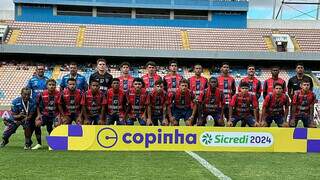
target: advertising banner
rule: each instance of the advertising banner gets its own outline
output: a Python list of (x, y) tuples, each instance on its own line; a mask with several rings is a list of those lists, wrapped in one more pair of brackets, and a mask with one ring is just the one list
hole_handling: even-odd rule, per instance
[(89, 151), (93, 150), (106, 151), (194, 151), (223, 151), (246, 152), (320, 152), (320, 129), (293, 128), (243, 128), (213, 127), (189, 127), (183, 126), (179, 127), (171, 126), (167, 127), (159, 126), (105, 126), (99, 125), (95, 126), (91, 125), (86, 126), (74, 125), (63, 125), (54, 129), (49, 137), (47, 135), (47, 141), (51, 150), (81, 150)]

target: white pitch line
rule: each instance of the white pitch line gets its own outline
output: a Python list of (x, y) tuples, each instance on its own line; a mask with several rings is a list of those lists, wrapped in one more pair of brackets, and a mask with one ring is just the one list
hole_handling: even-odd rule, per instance
[(218, 169), (213, 165), (208, 162), (197, 154), (191, 151), (184, 151), (187, 153), (196, 160), (209, 171), (215, 176), (219, 179), (222, 180), (231, 180), (231, 178), (225, 175)]

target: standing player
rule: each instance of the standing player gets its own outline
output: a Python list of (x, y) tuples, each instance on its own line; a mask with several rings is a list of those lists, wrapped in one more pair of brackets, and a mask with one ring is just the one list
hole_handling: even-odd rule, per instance
[(48, 79), (45, 75), (44, 77), (45, 66), (42, 64), (40, 64), (36, 66), (36, 72), (34, 76), (28, 81), (27, 86), (27, 87), (31, 89), (32, 93), (32, 99), (36, 100), (37, 96), (46, 89), (46, 83)]
[(2, 136), (3, 141), (1, 142), (0, 147), (1, 148), (5, 147), (9, 142), (9, 138), (10, 138), (12, 134), (14, 134), (19, 126), (22, 125), (24, 130), (25, 140), (25, 145), (24, 149), (31, 149), (32, 142), (31, 139), (32, 134), (31, 123), (35, 123), (31, 121), (32, 116), (36, 113), (36, 103), (31, 97), (30, 99), (31, 94), (31, 90), (28, 88), (22, 88), (21, 92), (21, 96), (16, 98), (12, 102), (11, 110), (12, 114), (11, 118), (10, 118), (3, 122), (5, 122), (6, 126), (3, 133), (3, 138)]
[(201, 112), (202, 116), (200, 120), (198, 121), (198, 125), (203, 126), (206, 124), (206, 120), (208, 116), (212, 116), (214, 120), (214, 126), (224, 126), (223, 114), (224, 100), (223, 92), (219, 89), (217, 88), (218, 84), (218, 82), (217, 78), (213, 77), (212, 76), (209, 80), (209, 86), (204, 92), (202, 103)]
[(232, 96), (236, 93), (236, 90), (235, 81), (233, 77), (229, 75), (229, 63), (225, 62), (223, 63), (222, 64), (221, 71), (221, 75), (217, 77), (218, 81), (218, 88), (223, 91), (225, 101), (225, 105), (223, 110), (225, 118), (228, 120), (226, 121), (230, 121), (229, 116), (229, 105), (231, 101)]
[(166, 75), (164, 77), (164, 83), (165, 89), (166, 89), (168, 93), (172, 92), (174, 93), (179, 86), (179, 82), (184, 78), (179, 74), (177, 73), (177, 69), (178, 63), (174, 60), (173, 60), (169, 62), (169, 68), (170, 72)]
[(317, 100), (315, 95), (310, 89), (310, 83), (308, 79), (303, 79), (300, 84), (301, 88), (293, 97), (292, 104), (292, 113), (291, 111), (292, 118), (291, 118), (289, 123), (290, 127), (296, 127), (299, 120), (301, 120), (302, 121), (305, 128), (310, 127), (316, 127), (314, 120), (314, 104), (315, 104)]
[(269, 128), (273, 121), (279, 126), (277, 127), (283, 127), (285, 122), (286, 122), (289, 110), (289, 97), (285, 94), (283, 93), (282, 84), (278, 83), (275, 83), (274, 88), (274, 90), (272, 94), (268, 94), (264, 100), (262, 110), (261, 121), (262, 125)]
[(53, 125), (58, 125), (55, 123), (57, 123), (56, 119), (59, 114), (58, 103), (60, 97), (60, 93), (56, 88), (56, 81), (53, 79), (49, 79), (46, 84), (47, 84), (47, 89), (45, 90), (41, 93), (40, 94), (37, 99), (37, 113), (38, 115), (35, 122), (36, 127), (46, 126), (49, 136), (53, 129)]
[(188, 84), (189, 84), (188, 80), (184, 79), (182, 79), (179, 84), (179, 88), (176, 91), (176, 93), (170, 93), (169, 96), (168, 104), (169, 104), (168, 110), (168, 114), (169, 118), (171, 124), (175, 126), (179, 126), (179, 122), (182, 118), (184, 120), (186, 125), (191, 127), (194, 123), (194, 117), (197, 111), (197, 106), (195, 106), (193, 102), (195, 98), (195, 97), (191, 90), (188, 89)]
[[(36, 67), (36, 72), (34, 76), (28, 81), (27, 86), (27, 87), (31, 89), (32, 94), (31, 98), (36, 102), (39, 95), (41, 93), (46, 89), (46, 83), (49, 78), (48, 79), (45, 75), (44, 77), (45, 67), (43, 64), (38, 64)], [(38, 149), (42, 147), (41, 144), (41, 128), (35, 126), (35, 121), (37, 114), (38, 113), (34, 113), (30, 123), (32, 131), (32, 133), (35, 132), (36, 137), (37, 141), (37, 145), (31, 149)]]
[(154, 89), (155, 83), (155, 82), (161, 79), (161, 78), (156, 72), (156, 63), (152, 61), (148, 61), (150, 62), (147, 62), (146, 66), (147, 72), (147, 74), (143, 75), (142, 78), (144, 82), (146, 90), (148, 91), (146, 92), (150, 92)]
[[(230, 103), (229, 114), (229, 120), (227, 123), (229, 127), (235, 127), (238, 121), (243, 121), (247, 123), (250, 127), (257, 127), (258, 123), (254, 120), (257, 119), (257, 113), (258, 103), (256, 98), (257, 97), (248, 93), (249, 88), (249, 84), (247, 82), (243, 82), (240, 84), (241, 92), (234, 95)], [(254, 110), (254, 118), (252, 115), (250, 111), (251, 108), (255, 109)]]
[[(247, 70), (247, 72), (248, 76), (240, 80), (240, 85), (243, 82), (247, 82), (249, 85), (249, 93), (256, 96), (256, 97), (258, 101), (260, 97), (262, 92), (262, 88), (261, 81), (258, 80), (255, 76), (255, 66), (253, 65), (248, 65)], [(246, 126), (245, 122), (242, 122), (241, 126), (244, 127)], [(258, 117), (257, 122), (259, 122), (259, 106), (258, 109)], [(241, 89), (239, 86), (238, 89), (239, 93), (241, 90)], [(251, 111), (253, 116), (253, 108)]]
[(197, 97), (199, 97), (202, 91), (203, 92), (207, 87), (207, 79), (205, 77), (201, 76), (203, 70), (201, 65), (200, 64), (196, 64), (195, 66), (194, 64), (194, 71), (195, 75), (189, 78), (190, 88), (190, 89), (194, 94)]
[(153, 125), (158, 126), (160, 121), (160, 125), (168, 126), (168, 122), (166, 119), (167, 109), (166, 111), (167, 101), (167, 94), (164, 89), (164, 84), (162, 80), (159, 80), (155, 82), (155, 87), (153, 91), (149, 94), (148, 101), (148, 114), (147, 125)]
[(69, 78), (67, 81), (68, 85), (61, 93), (58, 103), (59, 103), (59, 109), (62, 121), (58, 124), (70, 124), (74, 121), (78, 124), (82, 124), (81, 116), (81, 94), (80, 89), (77, 89), (76, 81), (77, 80), (73, 78)]
[(80, 90), (81, 92), (85, 92), (87, 90), (88, 86), (87, 81), (86, 83), (86, 78), (80, 74), (77, 73), (78, 69), (77, 64), (75, 62), (71, 62), (69, 66), (70, 68), (70, 73), (68, 74), (63, 76), (61, 82), (60, 86), (60, 90), (63, 91), (68, 85), (68, 79), (72, 78), (76, 80), (76, 88)]
[(99, 121), (103, 118), (103, 106), (104, 108), (106, 101), (105, 103), (104, 95), (100, 89), (100, 83), (97, 79), (92, 79), (90, 84), (90, 88), (82, 95), (81, 106), (82, 104), (82, 110), (81, 114), (83, 115), (84, 119), (84, 124), (87, 125), (97, 125)]
[(129, 74), (129, 71), (131, 67), (130, 68), (130, 63), (128, 62), (123, 62), (120, 66), (121, 72), (123, 74), (119, 77), (118, 78), (120, 81), (120, 89), (122, 89), (125, 93), (129, 91), (128, 90), (132, 87), (132, 83), (134, 78)]
[(266, 80), (265, 81), (263, 87), (263, 97), (264, 99), (267, 95), (268, 94), (272, 94), (273, 92), (273, 87), (275, 83), (280, 83), (282, 85), (283, 89), (283, 93), (286, 93), (286, 82), (282, 79), (278, 77), (280, 70), (281, 69), (277, 66), (273, 66), (275, 67), (272, 67), (271, 71), (272, 77)]
[(290, 78), (288, 82), (288, 94), (291, 99), (293, 98), (293, 95), (298, 93), (301, 88), (300, 84), (301, 84), (302, 79), (307, 79), (310, 83), (310, 89), (312, 92), (313, 88), (313, 84), (312, 79), (308, 76), (304, 74), (304, 67), (302, 63), (298, 63), (296, 66), (296, 75)]
[(98, 81), (99, 83), (100, 90), (105, 94), (106, 93), (108, 88), (110, 88), (111, 85), (112, 75), (107, 72), (106, 65), (106, 60), (102, 58), (101, 58), (97, 60), (97, 72), (94, 73), (90, 76), (89, 81), (89, 85), (94, 80)]
[[(203, 92), (207, 87), (207, 80), (205, 77), (201, 76), (203, 69), (201, 65), (199, 64), (195, 64), (194, 67), (194, 71), (195, 75), (189, 78), (189, 85), (190, 89), (193, 93), (195, 96), (195, 105), (198, 110), (200, 110), (200, 108), (198, 107), (201, 100), (202, 100), (202, 96)], [(201, 116), (200, 112), (197, 111), (194, 118), (193, 122), (197, 122)]]
[(127, 95), (127, 99), (128, 105), (127, 109), (126, 116), (128, 115), (129, 116), (126, 121), (127, 126), (128, 125), (134, 125), (134, 121), (138, 121), (141, 126), (145, 126), (146, 124), (146, 118), (147, 114), (146, 110), (148, 105), (147, 102), (148, 95), (146, 89), (144, 88), (144, 84), (143, 79), (139, 78), (135, 78), (133, 82), (133, 86), (129, 91)]
[[(124, 125), (126, 124), (125, 117), (125, 110), (126, 100), (124, 91), (120, 88), (120, 81), (117, 77), (112, 80), (111, 88), (107, 90), (106, 99), (106, 107), (107, 115), (105, 116), (103, 111), (103, 115), (101, 121), (98, 123), (102, 125), (108, 124), (106, 125), (114, 125), (116, 121), (117, 126), (118, 125)], [(107, 117), (107, 119), (105, 122), (105, 117)], [(105, 110), (105, 108), (102, 109)]]

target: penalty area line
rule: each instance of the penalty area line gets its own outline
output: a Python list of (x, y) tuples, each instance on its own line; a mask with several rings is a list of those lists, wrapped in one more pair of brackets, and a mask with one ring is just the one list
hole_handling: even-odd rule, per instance
[(231, 178), (225, 175), (218, 169), (213, 165), (211, 164), (207, 161), (201, 157), (197, 154), (191, 151), (184, 151), (196, 160), (204, 167), (220, 180), (231, 180)]

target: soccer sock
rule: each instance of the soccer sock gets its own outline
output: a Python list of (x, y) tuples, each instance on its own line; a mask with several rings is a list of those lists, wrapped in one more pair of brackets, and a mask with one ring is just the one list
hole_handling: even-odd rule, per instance
[(27, 146), (31, 146), (32, 143), (31, 138), (25, 138), (25, 145)]
[(35, 127), (35, 133), (37, 141), (37, 143), (41, 145), (42, 144), (41, 139), (41, 129), (37, 127), (36, 129)]

